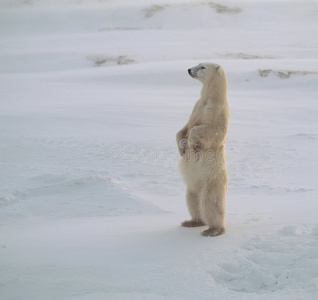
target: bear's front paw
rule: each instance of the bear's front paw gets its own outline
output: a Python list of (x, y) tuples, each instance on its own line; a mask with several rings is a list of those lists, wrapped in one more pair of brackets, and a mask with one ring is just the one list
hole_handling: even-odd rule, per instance
[(193, 148), (195, 152), (199, 152), (201, 149), (201, 144), (199, 143), (194, 143), (196, 144), (192, 144), (192, 148)]
[(191, 129), (189, 137), (189, 144), (192, 149), (197, 152), (201, 150), (202, 150), (202, 145), (200, 139), (200, 135), (198, 133), (198, 128), (195, 127)]
[(178, 146), (179, 152), (182, 157), (186, 152), (186, 150), (189, 146), (189, 141), (187, 139), (183, 139), (179, 141)]
[(202, 146), (200, 142), (197, 139), (196, 141), (192, 139), (191, 141), (189, 138), (189, 147), (195, 151), (196, 152), (200, 152), (198, 151), (202, 150)]

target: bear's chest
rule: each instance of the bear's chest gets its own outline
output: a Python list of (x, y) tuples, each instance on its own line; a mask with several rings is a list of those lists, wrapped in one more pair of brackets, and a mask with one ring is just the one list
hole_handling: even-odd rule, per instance
[(214, 107), (213, 103), (212, 102), (208, 102), (208, 104), (207, 102), (203, 108), (202, 113), (202, 117), (205, 118), (211, 119), (213, 115)]
[(190, 118), (189, 127), (192, 128), (193, 126), (197, 126), (205, 124), (211, 122), (211, 121), (213, 118), (213, 103), (209, 102), (205, 103), (200, 103), (194, 110)]

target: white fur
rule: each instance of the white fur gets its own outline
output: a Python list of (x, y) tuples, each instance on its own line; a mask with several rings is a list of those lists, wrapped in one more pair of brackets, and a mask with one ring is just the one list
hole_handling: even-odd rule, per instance
[(227, 131), (229, 116), (229, 111), (227, 99), (227, 82), (225, 73), (222, 67), (216, 64), (210, 63), (203, 63), (188, 70), (190, 76), (202, 82), (201, 98), (196, 102), (192, 112), (187, 123), (176, 135), (177, 142), (181, 158), (179, 162), (179, 168), (187, 187), (186, 199), (188, 208), (192, 219), (182, 223), (183, 226), (188, 227), (207, 225), (209, 228), (201, 233), (206, 236), (216, 236), (225, 233), (225, 206), (227, 186), (228, 180), (225, 165), (225, 153), (224, 144)]

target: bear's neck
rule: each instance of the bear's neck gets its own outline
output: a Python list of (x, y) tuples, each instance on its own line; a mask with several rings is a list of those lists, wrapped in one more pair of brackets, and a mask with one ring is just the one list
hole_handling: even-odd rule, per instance
[(218, 102), (222, 102), (226, 101), (227, 97), (226, 93), (227, 89), (226, 85), (224, 88), (224, 82), (213, 81), (208, 84), (204, 83), (201, 90), (201, 100), (204, 102), (211, 100), (215, 103)]

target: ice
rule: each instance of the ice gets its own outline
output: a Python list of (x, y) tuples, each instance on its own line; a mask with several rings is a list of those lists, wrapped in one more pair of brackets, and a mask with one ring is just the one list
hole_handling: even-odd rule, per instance
[[(0, 166), (0, 299), (15, 300), (196, 299), (318, 299), (317, 155), (318, 141), (317, 39), (318, 23), (317, 19), (318, 5), (313, 1), (249, 1), (119, 0), (3, 0), (0, 4)], [(205, 61), (220, 63), (227, 73), (230, 121), (226, 144), (228, 177), (226, 234), (215, 238), (205, 238), (200, 235), (202, 228), (181, 228), (180, 223), (189, 217), (185, 201), (185, 187), (177, 170), (178, 152), (175, 142), (175, 133), (185, 124), (202, 86), (187, 74), (187, 69)]]

